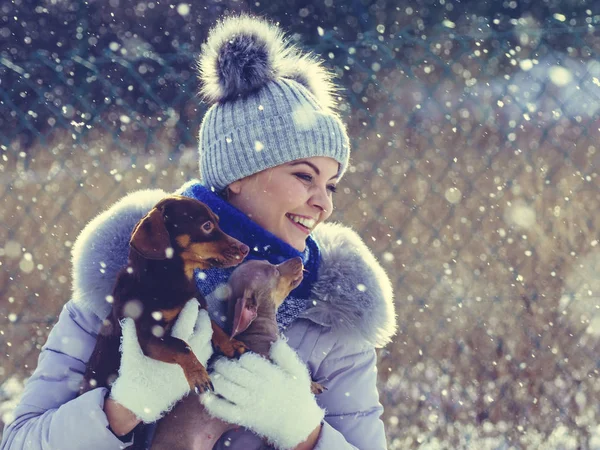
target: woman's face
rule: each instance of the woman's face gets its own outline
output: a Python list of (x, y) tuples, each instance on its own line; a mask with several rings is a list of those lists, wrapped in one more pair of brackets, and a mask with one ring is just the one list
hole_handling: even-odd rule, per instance
[(229, 184), (229, 202), (246, 214), (255, 222), (299, 251), (304, 251), (306, 239), (313, 229), (330, 216), (333, 208), (332, 196), (335, 191), (339, 166), (338, 162), (328, 157), (312, 157), (297, 160), (268, 169)]

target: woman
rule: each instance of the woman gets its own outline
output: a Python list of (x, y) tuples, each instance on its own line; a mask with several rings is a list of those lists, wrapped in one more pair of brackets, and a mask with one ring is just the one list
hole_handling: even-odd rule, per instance
[[(278, 28), (260, 19), (243, 16), (226, 19), (211, 31), (199, 63), (203, 95), (213, 104), (204, 118), (200, 132), (200, 170), (203, 184), (193, 180), (177, 191), (207, 203), (220, 218), (221, 229), (250, 246), (250, 258), (261, 258), (276, 263), (293, 256), (302, 256), (307, 275), (279, 309), (277, 320), (285, 339), (274, 344), (270, 361), (248, 353), (236, 361), (218, 362), (211, 376), (217, 393), (203, 395), (202, 402), (212, 415), (242, 427), (223, 434), (215, 448), (246, 449), (258, 448), (381, 449), (386, 446), (376, 383), (376, 348), (387, 344), (396, 331), (390, 281), (360, 238), (350, 228), (324, 223), (333, 210), (333, 194), (348, 165), (349, 143), (345, 128), (333, 109), (336, 103), (330, 75), (317, 60), (291, 46)], [(42, 351), (36, 371), (27, 384), (13, 422), (5, 430), (1, 448), (109, 449), (147, 446), (152, 436), (152, 423), (159, 419), (180, 399), (189, 392), (179, 367), (150, 360), (140, 353), (131, 321), (123, 323), (122, 366), (109, 394), (101, 387), (76, 397), (81, 374), (93, 348), (97, 331), (111, 308), (107, 300), (116, 272), (127, 263), (128, 238), (136, 222), (167, 193), (157, 190), (132, 193), (90, 223), (77, 240), (73, 255), (74, 297), (65, 306)], [(189, 342), (203, 364), (212, 354), (207, 314), (185, 306), (173, 332)], [(208, 299), (211, 318), (223, 321), (224, 311), (216, 293), (232, 269), (212, 269), (196, 273), (198, 287)], [(326, 386), (327, 390), (316, 397), (310, 392), (310, 378)]]

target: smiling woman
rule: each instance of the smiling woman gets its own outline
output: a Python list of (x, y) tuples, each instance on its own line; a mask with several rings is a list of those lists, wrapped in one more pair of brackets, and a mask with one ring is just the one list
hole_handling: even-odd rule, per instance
[(321, 223), (330, 217), (333, 207), (333, 194), (338, 179), (339, 163), (331, 157), (313, 157), (294, 161), (265, 170), (231, 183), (228, 187), (229, 202), (247, 215), (255, 222), (299, 251), (305, 251), (307, 236)]
[[(212, 29), (199, 61), (203, 97), (212, 104), (202, 122), (199, 139), (201, 181), (193, 180), (178, 190), (179, 194), (202, 201), (218, 216), (219, 228), (251, 249), (246, 259), (263, 259), (275, 265), (291, 258), (302, 259), (304, 276), (277, 310), (277, 323), (281, 337), (270, 349), (269, 360), (246, 354), (225, 364), (217, 364), (211, 376), (216, 393), (204, 393), (200, 400), (211, 416), (238, 426), (223, 433), (214, 448), (253, 450), (268, 448), (291, 449), (385, 449), (386, 443), (378, 392), (375, 348), (388, 344), (396, 330), (392, 288), (388, 277), (357, 234), (344, 226), (324, 223), (332, 214), (334, 193), (347, 168), (350, 154), (349, 137), (335, 108), (338, 99), (331, 75), (317, 58), (292, 46), (279, 28), (257, 17), (229, 17)], [(76, 398), (78, 386), (63, 375), (82, 373), (94, 345), (95, 336), (110, 310), (109, 297), (117, 270), (127, 265), (128, 241), (135, 223), (167, 193), (157, 190), (132, 193), (87, 225), (73, 248), (73, 299), (67, 303), (43, 350), (39, 366), (27, 385), (13, 422), (3, 436), (2, 448), (114, 449), (126, 443), (132, 448), (151, 448), (155, 421), (167, 413), (190, 389), (175, 376), (146, 377), (143, 366), (151, 372), (170, 374), (168, 368), (150, 365), (128, 333), (123, 336), (122, 362), (116, 386), (122, 377), (154, 394), (130, 395), (125, 405), (107, 387), (95, 388)], [(231, 331), (222, 297), (232, 270), (221, 267), (194, 271), (195, 286), (207, 299), (211, 319)], [(190, 342), (204, 342), (213, 331), (191, 326)], [(327, 389), (316, 396), (311, 390), (311, 379)], [(183, 318), (188, 324), (201, 323), (200, 312)], [(99, 261), (104, 271), (98, 274)]]

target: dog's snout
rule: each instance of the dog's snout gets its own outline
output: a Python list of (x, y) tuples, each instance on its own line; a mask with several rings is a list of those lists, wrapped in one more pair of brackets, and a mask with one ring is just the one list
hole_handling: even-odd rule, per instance
[(287, 272), (291, 272), (293, 273), (298, 272), (302, 272), (303, 268), (302, 258), (298, 257), (294, 257), (280, 264), (280, 269), (287, 273)]
[(291, 259), (290, 263), (293, 269), (296, 270), (301, 270), (303, 269), (303, 265), (302, 260), (300, 257), (296, 257), (292, 259)]
[(236, 241), (236, 242), (231, 244), (227, 253), (232, 257), (236, 258), (237, 259), (244, 259), (248, 254), (250, 250), (248, 246), (240, 242)]
[(244, 260), (248, 254), (250, 250), (248, 246), (230, 237), (225, 249), (223, 249), (223, 254), (228, 261), (234, 262), (234, 266), (238, 264)]

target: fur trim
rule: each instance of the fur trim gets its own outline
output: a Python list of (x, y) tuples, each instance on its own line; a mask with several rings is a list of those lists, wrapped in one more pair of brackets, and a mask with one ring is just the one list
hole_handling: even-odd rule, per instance
[(325, 69), (319, 59), (310, 53), (304, 53), (292, 44), (280, 28), (264, 19), (247, 15), (240, 15), (226, 18), (211, 29), (198, 62), (199, 75), (202, 86), (201, 93), (206, 100), (212, 103), (221, 102), (246, 96), (272, 81), (282, 78), (293, 79), (302, 84), (314, 95), (321, 106), (326, 110), (336, 108), (336, 95), (337, 89), (332, 81), (333, 75)]
[(73, 301), (79, 305), (82, 309), (94, 312), (100, 319), (106, 318), (112, 307), (106, 300), (112, 293), (117, 273), (127, 264), (128, 252), (123, 250), (128, 248), (131, 233), (138, 221), (159, 201), (168, 194), (164, 191), (158, 189), (137, 191), (126, 196), (119, 201), (106, 211), (100, 214), (87, 225), (77, 238), (72, 250)]
[(320, 245), (322, 260), (318, 278), (312, 290), (313, 306), (301, 315), (323, 325), (350, 333), (358, 332), (369, 342), (378, 347), (385, 346), (396, 332), (396, 316), (395, 316), (392, 285), (387, 275), (374, 256), (356, 232), (340, 224), (332, 223), (320, 224), (313, 234)]
[[(300, 316), (329, 327), (345, 332), (358, 334), (373, 345), (380, 347), (389, 343), (396, 330), (392, 285), (384, 270), (356, 232), (340, 224), (326, 223), (320, 225), (313, 234), (320, 247), (322, 258), (318, 279), (312, 290), (313, 305)], [(72, 251), (73, 269), (73, 300), (82, 308), (93, 312), (102, 320), (109, 314), (111, 307), (106, 298), (112, 291), (117, 272), (127, 264), (127, 249), (130, 236), (136, 223), (167, 193), (161, 190), (145, 190), (129, 194), (89, 223), (77, 239)]]

